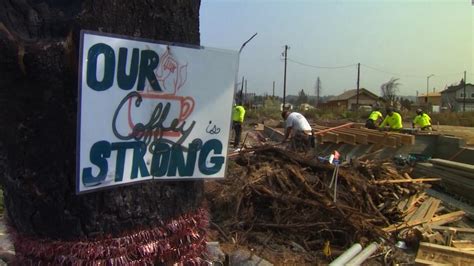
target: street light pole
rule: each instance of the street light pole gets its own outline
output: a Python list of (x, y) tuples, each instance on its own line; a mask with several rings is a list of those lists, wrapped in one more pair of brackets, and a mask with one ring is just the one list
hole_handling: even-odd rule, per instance
[(285, 61), (284, 68), (284, 79), (283, 102), (283, 108), (281, 109), (285, 109), (286, 99), (286, 79), (287, 61), (287, 51), (289, 47), (288, 45), (285, 45), (284, 58), (284, 63)]
[[(238, 60), (240, 61), (240, 55), (242, 51), (246, 44), (250, 42), (257, 34), (256, 32), (255, 34), (251, 36), (248, 40), (243, 43), (240, 48), (238, 54), (239, 52), (239, 56)], [(234, 95), (237, 91), (237, 88), (238, 70), (237, 70), (235, 75), (234, 88)], [(241, 90), (240, 97), (241, 97), (240, 101), (242, 101), (242, 92)], [(238, 64), (239, 66), (239, 61)]]
[(429, 85), (429, 78), (433, 76), (434, 76), (434, 74), (430, 74), (432, 75), (427, 76), (427, 88), (425, 100), (425, 101), (428, 106), (428, 101)]
[(239, 50), (239, 56), (242, 50), (248, 42), (249, 42), (258, 34), (256, 33), (251, 37), (245, 42), (244, 42)]

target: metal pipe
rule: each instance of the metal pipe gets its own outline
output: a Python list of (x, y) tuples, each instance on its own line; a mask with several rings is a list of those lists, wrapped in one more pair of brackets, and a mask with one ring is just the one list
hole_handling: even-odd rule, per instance
[(346, 265), (360, 265), (369, 257), (378, 249), (379, 244), (375, 242), (373, 242), (358, 254), (349, 261), (348, 261)]
[(352, 245), (352, 247), (347, 250), (343, 253), (337, 258), (332, 262), (328, 265), (333, 266), (342, 266), (356, 255), (362, 250), (362, 246), (358, 243)]

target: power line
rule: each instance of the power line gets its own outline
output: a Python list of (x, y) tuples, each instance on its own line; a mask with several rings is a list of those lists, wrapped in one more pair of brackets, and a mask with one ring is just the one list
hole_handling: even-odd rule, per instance
[(304, 63), (288, 58), (287, 60), (294, 63), (305, 66), (314, 68), (323, 69), (337, 69), (353, 67), (357, 65), (358, 64), (354, 64), (342, 66), (320, 66), (312, 65)]
[[(404, 74), (387, 71), (377, 67), (371, 66), (364, 64), (361, 63), (360, 65), (370, 69), (376, 71), (396, 76), (409, 78), (426, 79), (426, 75), (418, 75)], [(320, 69), (337, 69), (350, 68), (356, 66), (358, 65), (356, 64), (345, 65), (339, 66), (321, 66), (313, 65), (301, 62), (293, 59), (287, 58), (287, 61), (289, 61), (303, 66)], [(460, 72), (452, 73), (436, 74), (436, 76), (441, 77), (453, 77), (459, 75), (460, 77), (463, 73), (461, 70)], [(474, 76), (474, 73), (470, 75)]]
[(405, 77), (415, 78), (426, 79), (426, 77), (424, 76), (413, 75), (409, 75), (397, 73), (387, 71), (374, 67), (363, 64), (360, 64), (363, 66), (370, 69), (384, 73), (396, 76)]

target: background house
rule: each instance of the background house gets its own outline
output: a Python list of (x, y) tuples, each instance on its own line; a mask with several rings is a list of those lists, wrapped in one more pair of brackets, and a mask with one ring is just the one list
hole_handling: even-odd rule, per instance
[(429, 105), (433, 105), (437, 106), (441, 105), (441, 92), (429, 92), (427, 96), (426, 93), (419, 94), (417, 97), (416, 102), (419, 106)]
[[(329, 108), (337, 108), (347, 110), (355, 110), (357, 103), (357, 89), (352, 89), (354, 90), (349, 90), (339, 95), (329, 99), (325, 104), (324, 102), (324, 107)], [(360, 88), (359, 91), (359, 106), (371, 106), (375, 104), (379, 101), (379, 97), (375, 94), (364, 88)]]
[(464, 83), (462, 80), (461, 83), (457, 85), (450, 86), (445, 90), (441, 92), (441, 96), (442, 106), (443, 107), (449, 110), (458, 112), (459, 111), (463, 111), (464, 102), (465, 100), (465, 111), (474, 111), (474, 84), (466, 84), (466, 97), (464, 97)]
[(440, 110), (442, 99), (441, 92), (438, 92), (435, 91), (431, 92), (427, 93), (429, 94), (424, 93), (420, 94), (416, 97), (416, 107), (419, 107), (424, 108), (425, 111), (432, 112), (439, 112)]

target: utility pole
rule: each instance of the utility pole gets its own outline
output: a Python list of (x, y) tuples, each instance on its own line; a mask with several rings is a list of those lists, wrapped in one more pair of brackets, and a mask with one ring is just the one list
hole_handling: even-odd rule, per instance
[(319, 76), (318, 77), (316, 83), (316, 108), (319, 104), (320, 98), (320, 94), (321, 84)]
[(272, 97), (272, 101), (274, 99), (275, 95), (275, 81), (273, 81), (273, 86)]
[(427, 76), (427, 87), (425, 101), (427, 106), (428, 106), (428, 102), (429, 86), (429, 78), (433, 76), (434, 76), (434, 74), (430, 74), (432, 75)]
[(247, 81), (245, 78), (245, 95), (244, 99), (245, 97), (244, 106), (246, 104), (248, 100), (247, 87)]
[(463, 99), (463, 112), (465, 112), (466, 95), (466, 71), (464, 71), (464, 81), (463, 96), (464, 96)]
[(357, 88), (356, 105), (356, 109), (358, 112), (359, 108), (359, 92), (360, 76), (360, 63), (358, 63), (357, 78)]
[(244, 75), (242, 78), (241, 86), (240, 97), (239, 101), (239, 105), (243, 105), (243, 97), (244, 81)]
[(287, 51), (289, 47), (288, 45), (285, 45), (284, 58), (284, 82), (283, 99), (283, 109), (285, 108), (286, 100), (286, 79), (287, 61)]

